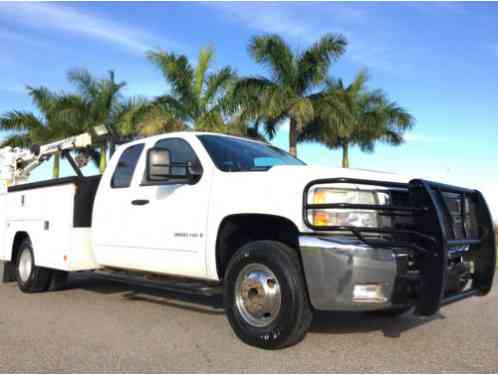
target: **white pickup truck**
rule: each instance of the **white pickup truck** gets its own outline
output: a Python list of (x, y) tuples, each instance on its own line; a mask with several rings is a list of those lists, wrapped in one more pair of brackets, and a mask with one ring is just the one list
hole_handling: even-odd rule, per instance
[(144, 275), (177, 291), (204, 294), (222, 293), (229, 322), (239, 338), (249, 344), (265, 348), (279, 348), (291, 345), (302, 339), (310, 325), (314, 310), (373, 311), (396, 315), (413, 307), (418, 315), (434, 314), (442, 305), (475, 295), (482, 296), (490, 292), (496, 262), (494, 225), (483, 196), (477, 191), (421, 180), (406, 180), (395, 175), (361, 170), (310, 167), (272, 145), (240, 138), (209, 133), (181, 132), (141, 139), (119, 146), (103, 176), (78, 176), (12, 186), (0, 198), (0, 260), (4, 261), (4, 282), (16, 280), (22, 292), (40, 292), (60, 288), (70, 272), (93, 270), (124, 273), (134, 277)]

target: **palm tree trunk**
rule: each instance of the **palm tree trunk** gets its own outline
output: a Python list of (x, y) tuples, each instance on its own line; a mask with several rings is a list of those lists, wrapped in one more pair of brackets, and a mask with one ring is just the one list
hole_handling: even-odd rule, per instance
[(291, 118), (290, 122), (289, 135), (289, 152), (292, 156), (297, 157), (297, 122)]
[(342, 166), (344, 168), (349, 168), (349, 145), (348, 143), (344, 143), (342, 146), (343, 153)]
[(53, 178), (59, 178), (60, 174), (60, 154), (55, 152), (53, 162), (53, 167), (52, 174)]
[(107, 165), (106, 150), (106, 145), (104, 144), (100, 146), (100, 154), (99, 169), (101, 174), (103, 174), (105, 170)]

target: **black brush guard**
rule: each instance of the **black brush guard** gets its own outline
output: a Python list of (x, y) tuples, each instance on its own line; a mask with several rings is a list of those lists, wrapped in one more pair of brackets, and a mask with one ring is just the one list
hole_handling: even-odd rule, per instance
[[(491, 290), (496, 264), (496, 248), (495, 227), (488, 207), (483, 196), (479, 191), (418, 179), (405, 183), (346, 178), (333, 178), (312, 181), (305, 187), (303, 197), (303, 218), (306, 225), (311, 229), (318, 232), (349, 232), (368, 245), (374, 247), (397, 249), (407, 249), (413, 253), (417, 264), (420, 284), (419, 291), (415, 304), (417, 315), (430, 315), (436, 313), (441, 306), (475, 295), (485, 295)], [(314, 204), (308, 203), (309, 192), (312, 187), (331, 184), (343, 184), (366, 185), (404, 191), (408, 192), (408, 204), (397, 205), (350, 204), (346, 203), (326, 204)], [(401, 229), (346, 226), (316, 226), (309, 221), (309, 211), (318, 209), (344, 209), (373, 210), (382, 215), (394, 217), (410, 217), (414, 224), (414, 229)], [(448, 294), (446, 288), (450, 248), (454, 258), (455, 252), (475, 264), (470, 287), (464, 291)], [(445, 193), (461, 198), (462, 208), (462, 227), (463, 235), (457, 236), (452, 215), (444, 197)], [(473, 206), (474, 230), (469, 230), (466, 222), (465, 199)], [(461, 254), (457, 253), (460, 247)]]

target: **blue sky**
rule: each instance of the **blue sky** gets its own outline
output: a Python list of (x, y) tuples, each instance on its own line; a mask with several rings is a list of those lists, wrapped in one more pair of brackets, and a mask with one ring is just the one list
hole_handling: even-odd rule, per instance
[[(33, 109), (24, 85), (44, 85), (53, 89), (70, 90), (65, 77), (67, 70), (83, 66), (99, 77), (114, 69), (117, 79), (127, 81), (126, 95), (158, 96), (167, 89), (160, 74), (143, 56), (146, 51), (157, 47), (184, 53), (194, 59), (200, 47), (210, 45), (216, 48), (218, 66), (230, 64), (242, 75), (266, 73), (248, 56), (247, 45), (251, 36), (266, 33), (279, 33), (296, 49), (304, 48), (326, 32), (342, 33), (349, 42), (346, 54), (332, 67), (330, 74), (349, 82), (360, 68), (367, 68), (371, 76), (370, 87), (383, 89), (417, 118), (416, 128), (406, 136), (407, 142), (399, 147), (379, 145), (373, 154), (365, 154), (353, 149), (351, 156), (352, 167), (391, 171), (412, 176), (419, 176), (482, 189), (498, 219), (498, 23), (498, 4), (484, 3), (192, 3), (0, 3), (0, 77), (0, 113), (13, 109)], [(305, 144), (298, 147), (299, 156), (307, 163), (328, 166), (340, 166), (341, 154), (315, 144)], [(287, 132), (284, 125), (273, 142), (287, 149)], [(42, 168), (38, 178), (49, 169)]]

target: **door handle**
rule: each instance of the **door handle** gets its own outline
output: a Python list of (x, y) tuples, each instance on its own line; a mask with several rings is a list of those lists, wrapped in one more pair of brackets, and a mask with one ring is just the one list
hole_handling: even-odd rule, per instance
[(131, 203), (132, 205), (141, 206), (145, 205), (149, 203), (149, 200), (142, 199), (139, 199), (131, 201)]

